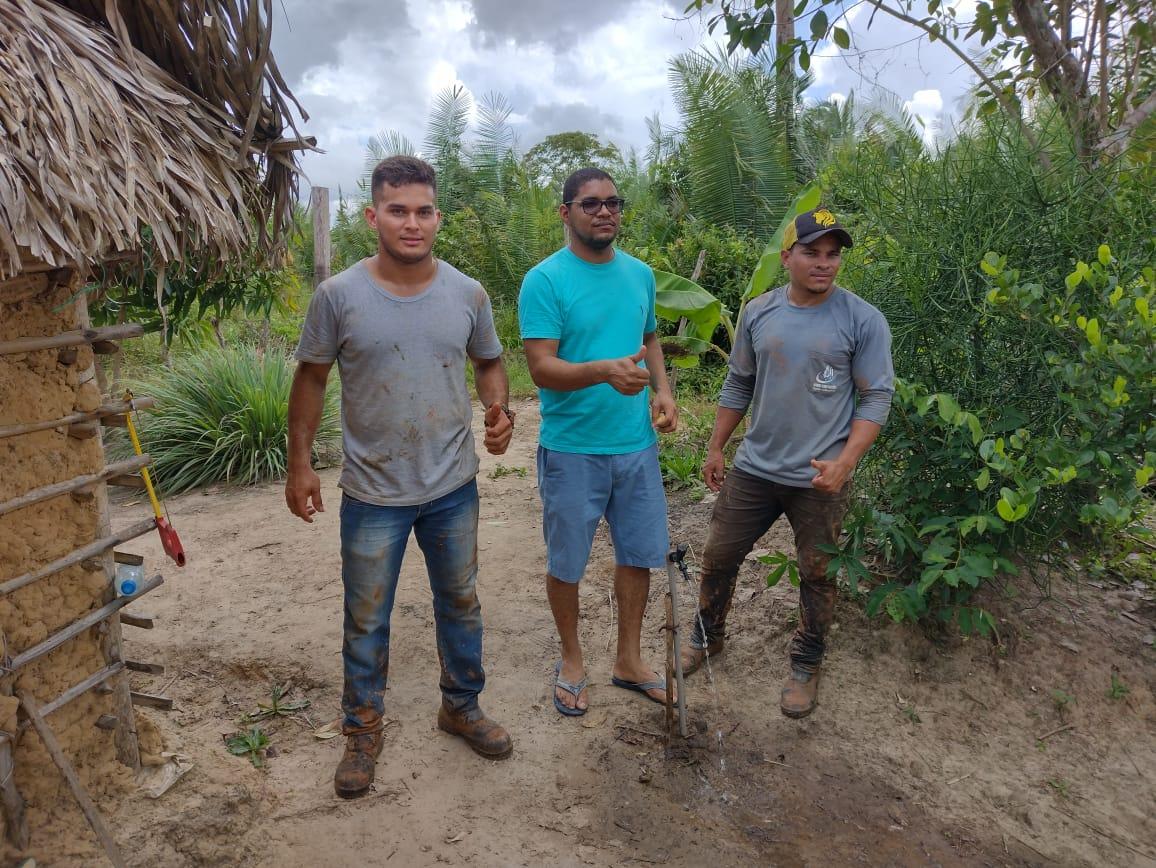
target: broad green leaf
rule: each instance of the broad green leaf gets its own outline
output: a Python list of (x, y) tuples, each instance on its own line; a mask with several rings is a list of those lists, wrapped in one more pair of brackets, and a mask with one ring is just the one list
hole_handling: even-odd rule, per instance
[(1142, 488), (1147, 485), (1152, 478), (1155, 471), (1153, 467), (1147, 466), (1142, 466), (1135, 471), (1135, 479), (1137, 487)]
[(787, 569), (788, 563), (784, 562), (766, 576), (766, 587), (773, 587), (779, 583)]
[(1074, 271), (1066, 276), (1065, 283), (1066, 288), (1070, 291), (1074, 290), (1080, 283), (1082, 279), (1082, 275), (1078, 271)]
[(778, 227), (768, 243), (748, 283), (743, 300), (748, 301), (767, 291), (777, 279), (782, 269), (780, 255), (783, 236), (789, 224), (797, 215), (819, 206), (823, 190), (817, 181), (809, 184), (801, 191), (786, 212)]
[(1094, 346), (1099, 346), (1101, 342), (1101, 331), (1097, 319), (1093, 318), (1087, 322), (1085, 331), (1089, 341)]
[(700, 286), (686, 278), (665, 271), (655, 270), (656, 288), (656, 315), (676, 323), (684, 316), (692, 326), (691, 335), (708, 342), (721, 321), (722, 305), (720, 301)]
[(811, 19), (810, 26), (813, 39), (820, 40), (825, 36), (828, 28), (828, 17), (825, 11), (821, 9), (815, 12)]
[(996, 506), (998, 514), (1006, 521), (1011, 522), (1015, 520), (1015, 510), (1005, 498), (1001, 497)]
[(833, 39), (837, 46), (842, 49), (849, 49), (850, 45), (850, 37), (846, 30), (836, 26), (833, 30)]
[(990, 485), (991, 479), (991, 475), (988, 468), (984, 468), (977, 477), (975, 481), (975, 485), (979, 491), (984, 491)]
[(942, 420), (950, 424), (954, 423), (960, 411), (960, 407), (953, 397), (945, 393), (940, 393), (936, 396), (938, 401), (939, 414)]
[(1110, 248), (1107, 244), (1101, 244), (1098, 249), (1097, 256), (1100, 263), (1104, 266), (1108, 266), (1111, 262), (1112, 258)]

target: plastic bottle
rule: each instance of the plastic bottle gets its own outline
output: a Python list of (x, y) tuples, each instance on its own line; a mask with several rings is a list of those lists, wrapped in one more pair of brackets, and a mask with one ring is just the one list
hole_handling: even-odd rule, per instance
[(143, 582), (144, 576), (143, 563), (136, 564), (116, 563), (116, 577), (115, 581), (117, 594), (123, 596), (131, 596), (137, 593)]

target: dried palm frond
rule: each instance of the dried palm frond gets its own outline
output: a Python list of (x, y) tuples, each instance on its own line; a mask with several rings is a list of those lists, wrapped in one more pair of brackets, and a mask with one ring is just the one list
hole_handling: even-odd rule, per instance
[(70, 0), (0, 0), (0, 279), (20, 272), (22, 260), (38, 260), (57, 266), (98, 262), (147, 248), (161, 263), (196, 255), (223, 262), (253, 247), (269, 251), (290, 219), (298, 169), (294, 152), (312, 143), (284, 130), (293, 126), (289, 93), (269, 52), (271, 0)]

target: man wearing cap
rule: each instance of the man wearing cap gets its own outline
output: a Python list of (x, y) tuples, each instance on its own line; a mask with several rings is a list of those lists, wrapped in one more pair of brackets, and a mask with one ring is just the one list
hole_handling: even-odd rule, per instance
[[(800, 577), (800, 622), (790, 648), (790, 672), (781, 694), (781, 711), (791, 718), (805, 717), (815, 708), (825, 641), (833, 616), (836, 587), (827, 570), (831, 555), (820, 547), (837, 543), (848, 502), (850, 476), (886, 421), (894, 388), (889, 327), (878, 309), (835, 283), (843, 249), (852, 247), (852, 238), (828, 209), (820, 208), (797, 216), (785, 233), (780, 257), (790, 282), (749, 302), (738, 328), (703, 469), (706, 485), (719, 495), (714, 507), (703, 557), (699, 615), (682, 655), (683, 672), (694, 672), (706, 658), (723, 652), (726, 619), (741, 564), (761, 536), (785, 513), (794, 533)], [(725, 472), (724, 447), (749, 408), (752, 416), (729, 473)]]

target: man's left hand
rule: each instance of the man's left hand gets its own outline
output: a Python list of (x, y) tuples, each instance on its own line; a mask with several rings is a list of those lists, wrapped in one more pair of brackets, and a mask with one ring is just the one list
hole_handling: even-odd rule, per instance
[(512, 421), (508, 416), (500, 403), (494, 402), (486, 411), (484, 419), (485, 431), (484, 446), (489, 453), (495, 455), (501, 455), (505, 453), (511, 440), (514, 426)]
[(678, 411), (673, 395), (669, 392), (655, 393), (651, 401), (652, 422), (656, 430), (662, 434), (672, 433), (677, 429)]
[(818, 472), (812, 480), (812, 487), (816, 490), (832, 494), (840, 492), (851, 474), (853, 468), (837, 460), (822, 460), (812, 459), (810, 463)]

